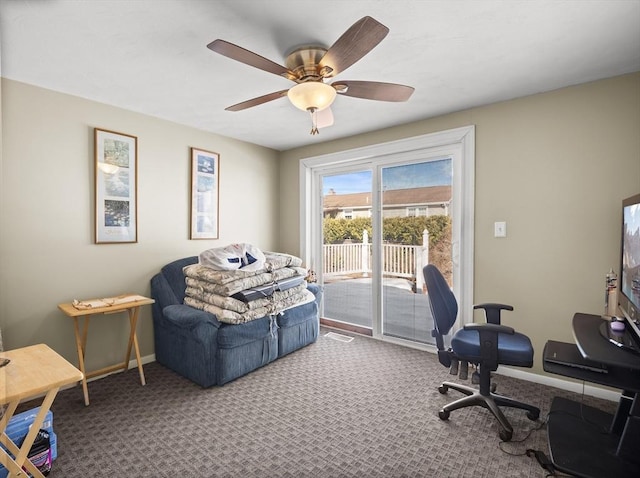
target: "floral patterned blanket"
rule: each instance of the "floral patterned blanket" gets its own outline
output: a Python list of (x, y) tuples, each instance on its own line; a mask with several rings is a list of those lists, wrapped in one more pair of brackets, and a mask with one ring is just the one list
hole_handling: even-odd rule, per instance
[[(264, 299), (258, 299), (258, 301), (263, 301), (260, 306), (253, 308), (242, 313), (236, 311), (221, 307), (213, 303), (207, 302), (188, 296), (185, 297), (184, 303), (189, 306), (215, 314), (220, 322), (235, 324), (243, 323), (269, 315), (274, 315), (296, 306), (312, 302), (316, 297), (305, 287), (300, 293), (295, 294), (277, 300), (271, 301)], [(290, 292), (285, 290), (283, 293)], [(291, 290), (297, 289), (293, 287)], [(231, 298), (226, 299), (237, 300)]]
[(187, 266), (183, 269), (186, 285), (186, 295), (184, 303), (189, 306), (215, 314), (219, 321), (234, 324), (244, 323), (264, 316), (277, 314), (289, 308), (313, 301), (315, 296), (306, 288), (306, 282), (283, 291), (275, 291), (271, 296), (246, 302), (236, 299), (230, 296), (242, 291), (296, 276), (306, 277), (308, 271), (302, 267), (302, 259), (284, 253), (265, 252), (265, 266), (258, 270), (217, 270), (199, 263)]
[[(260, 272), (250, 275), (246, 275), (240, 271), (217, 271), (197, 264), (184, 267), (185, 280), (188, 286), (199, 286), (205, 288), (205, 291), (225, 296), (230, 296), (244, 290), (285, 279), (298, 275), (305, 276), (307, 270), (297, 267), (286, 267), (268, 272)], [(233, 273), (238, 273), (237, 278), (228, 281), (226, 275), (223, 282), (218, 280), (218, 272)]]

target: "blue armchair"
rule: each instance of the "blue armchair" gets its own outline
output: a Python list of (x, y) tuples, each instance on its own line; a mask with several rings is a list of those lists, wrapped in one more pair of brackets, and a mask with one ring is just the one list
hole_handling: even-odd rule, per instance
[(186, 290), (183, 268), (198, 261), (196, 255), (174, 261), (166, 265), (151, 279), (151, 295), (156, 301), (152, 307), (156, 360), (161, 364), (202, 386), (222, 385), (317, 340), (319, 326), (318, 311), (323, 289), (314, 284), (309, 284), (308, 289), (315, 294), (316, 301), (292, 308), (277, 316), (271, 317), (267, 316), (241, 324), (229, 324), (218, 321), (215, 315), (183, 304)]

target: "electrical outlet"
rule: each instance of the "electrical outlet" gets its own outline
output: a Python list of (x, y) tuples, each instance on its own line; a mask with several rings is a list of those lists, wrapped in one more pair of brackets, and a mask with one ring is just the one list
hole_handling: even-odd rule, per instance
[(495, 222), (494, 225), (494, 237), (506, 237), (506, 222), (502, 221), (503, 222)]

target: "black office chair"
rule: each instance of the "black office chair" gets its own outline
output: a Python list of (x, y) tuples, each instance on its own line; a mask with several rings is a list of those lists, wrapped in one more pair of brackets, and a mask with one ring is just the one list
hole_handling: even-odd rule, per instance
[(493, 393), (491, 381), (491, 372), (497, 370), (498, 364), (532, 368), (534, 351), (528, 336), (515, 332), (513, 328), (500, 325), (501, 310), (514, 310), (508, 305), (491, 303), (475, 305), (475, 309), (484, 309), (487, 323), (468, 323), (452, 335), (450, 348), (445, 349), (443, 337), (449, 333), (457, 318), (458, 306), (455, 296), (439, 270), (430, 264), (422, 268), (434, 323), (432, 335), (436, 340), (439, 362), (449, 368), (454, 360), (469, 362), (478, 365), (480, 375), (479, 389), (450, 382), (445, 382), (437, 389), (444, 395), (451, 388), (467, 395), (444, 406), (439, 412), (440, 419), (447, 420), (451, 411), (468, 406), (481, 406), (491, 411), (498, 421), (501, 427), (499, 434), (501, 440), (510, 441), (514, 430), (498, 406), (505, 406), (527, 410), (526, 416), (531, 420), (538, 420), (540, 412), (539, 408)]

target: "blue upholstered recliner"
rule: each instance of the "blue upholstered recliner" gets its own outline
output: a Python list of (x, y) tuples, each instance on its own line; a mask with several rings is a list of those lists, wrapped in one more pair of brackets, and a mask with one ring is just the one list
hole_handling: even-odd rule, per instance
[(198, 258), (193, 256), (171, 262), (162, 268), (151, 280), (151, 294), (155, 301), (152, 307), (155, 342), (155, 357), (158, 362), (202, 386), (222, 385), (317, 340), (319, 327), (318, 309), (323, 290), (315, 284), (309, 284), (308, 289), (314, 293), (316, 300), (290, 309), (279, 315), (272, 317), (267, 316), (241, 324), (229, 324), (218, 321), (215, 315), (183, 304), (186, 289), (183, 268), (198, 262)]
[(449, 333), (457, 318), (458, 308), (455, 296), (439, 270), (430, 264), (422, 268), (434, 323), (433, 335), (436, 340), (439, 360), (445, 367), (450, 367), (455, 360), (478, 364), (480, 373), (479, 389), (451, 382), (443, 382), (439, 388), (440, 393), (447, 393), (449, 388), (462, 392), (465, 396), (444, 406), (439, 412), (439, 417), (443, 420), (448, 420), (451, 411), (468, 406), (481, 406), (491, 411), (498, 421), (501, 427), (499, 435), (503, 441), (510, 441), (514, 430), (498, 406), (504, 406), (527, 410), (527, 417), (532, 420), (538, 420), (540, 411), (537, 407), (494, 393), (491, 382), (491, 371), (495, 371), (499, 364), (532, 368), (534, 351), (530, 339), (512, 328), (500, 324), (500, 310), (513, 310), (512, 306), (492, 303), (475, 305), (474, 309), (484, 309), (487, 323), (477, 323), (467, 324), (453, 334), (450, 348), (445, 348), (443, 337)]

